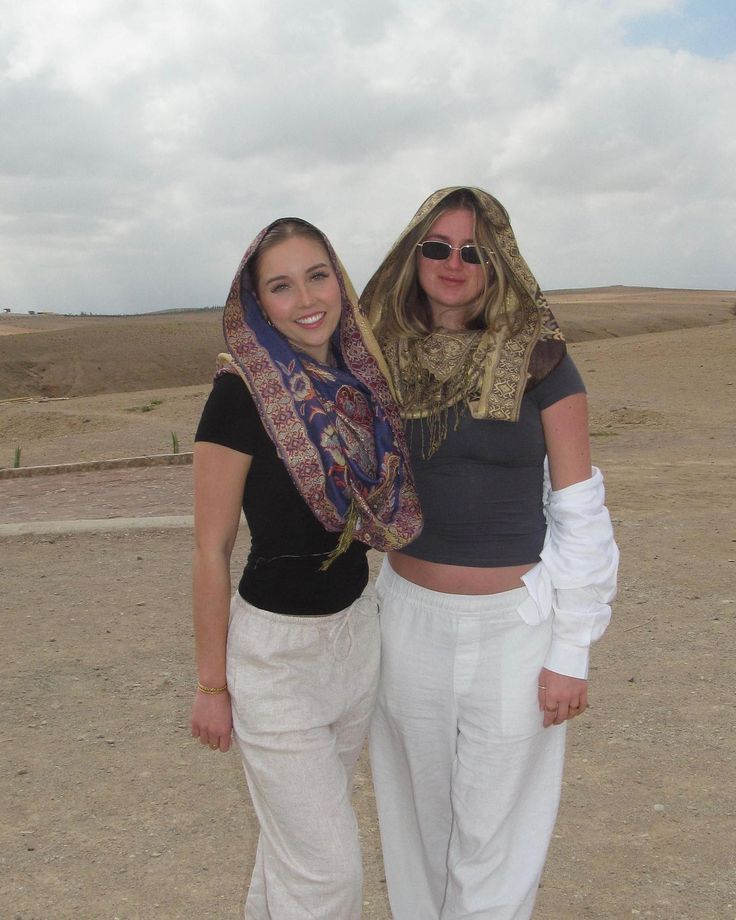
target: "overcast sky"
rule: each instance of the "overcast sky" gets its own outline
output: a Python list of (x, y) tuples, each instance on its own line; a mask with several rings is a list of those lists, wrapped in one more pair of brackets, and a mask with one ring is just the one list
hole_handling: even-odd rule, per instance
[(0, 0), (0, 307), (113, 313), (221, 304), (245, 246), (261, 227), (280, 216), (302, 216), (327, 232), (359, 289), (425, 196), (438, 187), (459, 184), (481, 185), (507, 206), (522, 250), (544, 289), (615, 284), (736, 289), (736, 10), (729, 0), (195, 0)]

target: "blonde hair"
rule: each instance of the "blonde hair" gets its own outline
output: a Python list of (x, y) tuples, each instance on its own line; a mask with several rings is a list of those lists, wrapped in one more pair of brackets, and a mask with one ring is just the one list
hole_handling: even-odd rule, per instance
[(506, 307), (506, 296), (509, 285), (514, 283), (499, 255), (494, 229), (480, 203), (470, 190), (460, 189), (446, 196), (399, 242), (391, 253), (385, 283), (379, 281), (379, 289), (375, 293), (382, 300), (383, 310), (376, 330), (379, 341), (383, 342), (399, 337), (423, 337), (432, 331), (433, 325), (428, 300), (418, 281), (416, 246), (425, 239), (437, 219), (448, 210), (463, 209), (473, 213), (473, 243), (479, 250), (488, 253), (489, 262), (481, 262), (485, 272), (483, 288), (466, 321), (467, 328), (498, 330), (506, 326), (514, 333), (522, 317), (510, 314)]

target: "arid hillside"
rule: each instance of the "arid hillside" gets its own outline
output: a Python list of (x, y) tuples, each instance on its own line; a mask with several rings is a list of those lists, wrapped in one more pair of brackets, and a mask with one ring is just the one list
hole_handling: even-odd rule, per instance
[[(86, 396), (205, 384), (211, 379), (216, 354), (222, 350), (221, 313), (218, 309), (172, 313), (107, 317), (0, 314), (0, 399), (28, 396)], [(570, 342), (624, 336), (715, 324), (735, 320), (736, 291), (695, 291), (624, 287), (553, 291), (548, 298)]]
[(142, 390), (157, 387), (176, 387), (205, 382), (211, 379), (216, 355), (223, 347), (221, 311), (209, 310), (168, 314), (104, 317), (0, 316), (0, 399), (27, 396), (85, 396)]

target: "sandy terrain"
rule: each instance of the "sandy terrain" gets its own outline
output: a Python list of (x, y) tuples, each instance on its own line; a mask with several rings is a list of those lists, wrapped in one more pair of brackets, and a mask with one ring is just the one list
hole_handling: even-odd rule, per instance
[[(617, 920), (634, 916), (670, 920), (735, 920), (736, 742), (733, 729), (736, 506), (736, 340), (735, 293), (607, 289), (593, 292), (557, 292), (551, 297), (590, 390), (594, 461), (603, 469), (622, 554), (621, 589), (611, 628), (593, 654), (590, 711), (571, 726), (562, 808), (539, 899), (535, 920)], [(190, 530), (112, 528), (115, 519), (191, 514), (191, 466), (118, 470), (0, 480), (0, 524), (39, 522), (36, 535), (1, 536), (0, 628), (4, 821), (0, 829), (0, 916), (25, 920), (100, 920), (238, 918), (255, 842), (255, 825), (236, 756), (202, 750), (187, 735), (193, 678), (189, 597)], [(220, 346), (219, 313), (188, 316), (112, 318), (0, 317), (0, 401), (0, 431), (0, 466), (10, 467), (18, 445), (25, 465), (170, 451), (172, 430), (186, 452), (206, 393), (213, 356)], [(355, 792), (366, 862), (365, 919), (389, 920), (369, 773), (364, 757)], [(50, 534), (49, 521), (110, 519), (90, 532)], [(247, 550), (247, 533), (241, 532), (235, 556), (241, 562)], [(18, 400), (31, 395), (71, 396), (57, 401)]]

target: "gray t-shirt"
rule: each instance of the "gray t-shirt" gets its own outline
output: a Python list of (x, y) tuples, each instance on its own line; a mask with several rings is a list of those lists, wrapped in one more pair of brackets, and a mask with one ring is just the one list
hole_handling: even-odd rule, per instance
[(557, 367), (540, 383), (524, 395), (518, 421), (476, 420), (463, 411), (456, 431), (454, 410), (450, 410), (447, 438), (429, 460), (423, 457), (423, 446), (429, 443), (426, 421), (410, 420), (406, 427), (416, 485), (425, 518), (424, 531), (402, 553), (431, 562), (482, 567), (522, 565), (539, 561), (547, 528), (542, 508), (543, 466), (546, 450), (540, 412), (567, 396), (585, 392), (584, 384), (571, 358), (567, 354)]

